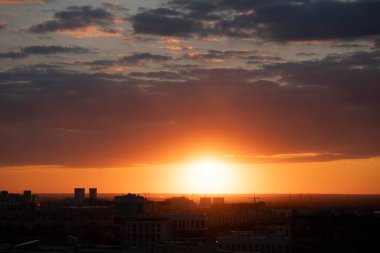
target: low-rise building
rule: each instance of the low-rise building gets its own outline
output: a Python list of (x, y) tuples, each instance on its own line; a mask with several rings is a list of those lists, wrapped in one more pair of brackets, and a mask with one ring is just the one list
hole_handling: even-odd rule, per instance
[(270, 210), (266, 206), (264, 202), (259, 202), (254, 204), (246, 203), (217, 205), (213, 205), (207, 212), (207, 227), (209, 228), (227, 225), (247, 225), (268, 220), (271, 216)]
[(184, 213), (182, 214), (174, 214), (170, 216), (171, 228), (171, 240), (178, 242), (197, 243), (205, 241), (206, 225), (206, 217), (204, 214)]
[(170, 233), (169, 224), (169, 219), (160, 217), (125, 217), (123, 218), (119, 218), (116, 220), (119, 230), (119, 239), (121, 243), (128, 246), (146, 250), (146, 252), (153, 252), (154, 247), (154, 243), (168, 241)]
[(236, 231), (232, 232), (228, 235), (218, 237), (216, 243), (218, 252), (249, 252), (272, 253), (290, 253), (290, 241), (289, 230), (285, 227), (272, 227), (264, 233), (259, 233), (251, 231)]
[(114, 216), (117, 217), (133, 217), (140, 216), (144, 215), (144, 208), (146, 200), (143, 196), (138, 195), (134, 194), (126, 194), (128, 195), (116, 196), (114, 199)]

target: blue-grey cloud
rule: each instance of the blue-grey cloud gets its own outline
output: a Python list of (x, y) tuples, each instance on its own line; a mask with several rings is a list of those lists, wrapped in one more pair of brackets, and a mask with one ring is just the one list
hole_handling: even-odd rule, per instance
[(199, 33), (201, 25), (197, 20), (187, 18), (181, 13), (174, 10), (159, 8), (160, 9), (149, 10), (141, 12), (137, 14), (131, 18), (134, 30), (137, 33), (141, 33), (161, 35), (176, 35), (187, 36), (193, 33)]
[(37, 46), (32, 46), (22, 47), (20, 51), (16, 52), (12, 51), (4, 53), (0, 53), (0, 58), (5, 58), (18, 59), (27, 57), (31, 55), (40, 55), (61, 54), (76, 54), (89, 53), (92, 51), (91, 50), (80, 47), (64, 47), (52, 45), (53, 46), (49, 46), (35, 45)]
[(235, 37), (260, 37), (264, 39), (282, 42), (304, 40), (312, 40), (353, 39), (379, 35), (380, 31), (380, 2), (369, 0), (343, 1), (334, 0), (330, 1), (324, 0), (285, 0), (251, 1), (241, 0), (237, 1), (221, 0), (200, 1), (184, 0), (172, 0), (163, 8), (142, 11), (133, 17), (131, 19), (136, 33), (142, 33), (160, 35), (185, 36), (198, 36), (217, 35)]
[(130, 64), (135, 64), (140, 62), (149, 61), (167, 61), (172, 59), (172, 57), (164, 55), (160, 55), (148, 53), (134, 53), (134, 54), (122, 57), (119, 60), (120, 62)]

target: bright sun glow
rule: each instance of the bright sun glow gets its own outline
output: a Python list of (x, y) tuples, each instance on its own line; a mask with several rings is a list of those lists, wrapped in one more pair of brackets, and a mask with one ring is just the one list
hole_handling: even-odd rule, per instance
[(188, 165), (187, 172), (187, 189), (193, 193), (224, 193), (232, 191), (230, 188), (232, 179), (231, 177), (232, 175), (231, 170), (229, 165), (221, 163), (214, 161), (203, 161)]

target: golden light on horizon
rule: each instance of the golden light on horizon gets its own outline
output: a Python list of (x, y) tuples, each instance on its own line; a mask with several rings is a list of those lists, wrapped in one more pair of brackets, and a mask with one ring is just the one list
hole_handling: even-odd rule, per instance
[(190, 164), (186, 167), (186, 180), (185, 178), (186, 187), (189, 192), (209, 194), (224, 193), (228, 192), (232, 183), (233, 179), (233, 174), (231, 169), (231, 165), (223, 163), (218, 161), (210, 160), (203, 160), (198, 162)]

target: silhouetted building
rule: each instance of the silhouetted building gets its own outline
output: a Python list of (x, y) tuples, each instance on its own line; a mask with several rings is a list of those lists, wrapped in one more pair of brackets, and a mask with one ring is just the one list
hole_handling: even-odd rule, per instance
[(74, 191), (74, 198), (76, 202), (83, 202), (85, 199), (85, 188), (75, 188)]
[[(96, 224), (97, 226), (104, 227), (108, 225), (111, 225), (113, 221), (112, 216), (112, 208), (108, 206), (85, 206), (71, 206), (63, 207), (60, 211), (56, 212), (58, 215), (60, 220), (65, 228), (68, 229), (80, 227), (84, 228)], [(100, 234), (101, 230), (96, 233)]]
[(296, 253), (307, 252), (313, 253), (322, 252), (330, 253), (341, 252), (349, 253), (370, 252), (380, 252), (380, 220), (372, 215), (342, 214), (331, 212), (320, 212), (307, 215), (294, 215), (291, 220), (292, 232), (292, 252)]
[(204, 242), (206, 238), (206, 215), (202, 214), (186, 213), (178, 214), (174, 214), (170, 216), (171, 228), (171, 241), (181, 242), (194, 243)]
[(217, 248), (218, 252), (249, 252), (272, 253), (290, 253), (290, 240), (288, 228), (284, 227), (268, 227), (270, 228), (263, 233), (259, 233), (251, 231), (235, 231), (230, 233), (230, 235), (223, 236), (217, 237)]
[(8, 191), (1, 191), (0, 194), (0, 201), (5, 201), (6, 200), (8, 195)]
[(231, 226), (240, 225), (248, 225), (253, 224), (259, 222), (264, 222), (271, 218), (271, 214), (270, 209), (267, 208), (264, 202), (259, 202), (255, 204), (245, 203), (235, 203), (220, 205), (213, 205), (207, 212), (207, 225), (209, 228), (227, 225), (233, 225)]
[(32, 201), (32, 192), (29, 190), (24, 190), (23, 197), (24, 204), (25, 203), (31, 203)]
[(21, 211), (25, 209), (25, 205), (23, 202), (22, 196), (21, 194), (9, 193), (8, 194), (4, 194), (4, 198), (0, 203), (0, 215), (2, 212), (6, 212)]
[(271, 208), (271, 218), (277, 220), (286, 220), (290, 218), (292, 214), (292, 209), (288, 208)]
[(114, 199), (114, 213), (115, 217), (131, 217), (142, 216), (144, 213), (144, 206), (146, 199), (142, 196), (134, 194), (128, 194), (126, 195), (120, 196), (116, 196)]
[(36, 210), (39, 204), (38, 199), (38, 195), (32, 195), (32, 191), (26, 190), (23, 194), (19, 194), (9, 193), (6, 191), (2, 191), (0, 195), (0, 215), (2, 211), (3, 212), (15, 212), (28, 211), (32, 211)]
[(193, 201), (183, 196), (179, 197), (175, 197), (169, 198), (163, 201), (157, 202), (155, 206), (155, 213), (158, 214), (165, 215), (174, 213), (178, 213), (191, 212), (195, 210), (197, 206)]
[(200, 207), (205, 208), (207, 208), (211, 206), (212, 202), (212, 201), (211, 197), (200, 197)]
[(225, 201), (224, 197), (213, 197), (213, 205), (220, 205), (225, 203)]
[(89, 199), (94, 200), (97, 198), (97, 188), (89, 188)]
[(145, 249), (145, 252), (154, 252), (154, 244), (158, 242), (163, 242), (169, 240), (169, 219), (161, 217), (126, 217), (117, 219), (117, 224), (120, 230), (119, 235), (121, 243), (140, 249)]
[(25, 210), (32, 210), (36, 209), (39, 201), (38, 195), (32, 195), (32, 191), (28, 190), (24, 190), (22, 197), (23, 206)]
[(8, 202), (12, 203), (13, 202), (21, 202), (22, 197), (21, 194), (15, 193), (9, 193), (7, 196), (7, 198)]

